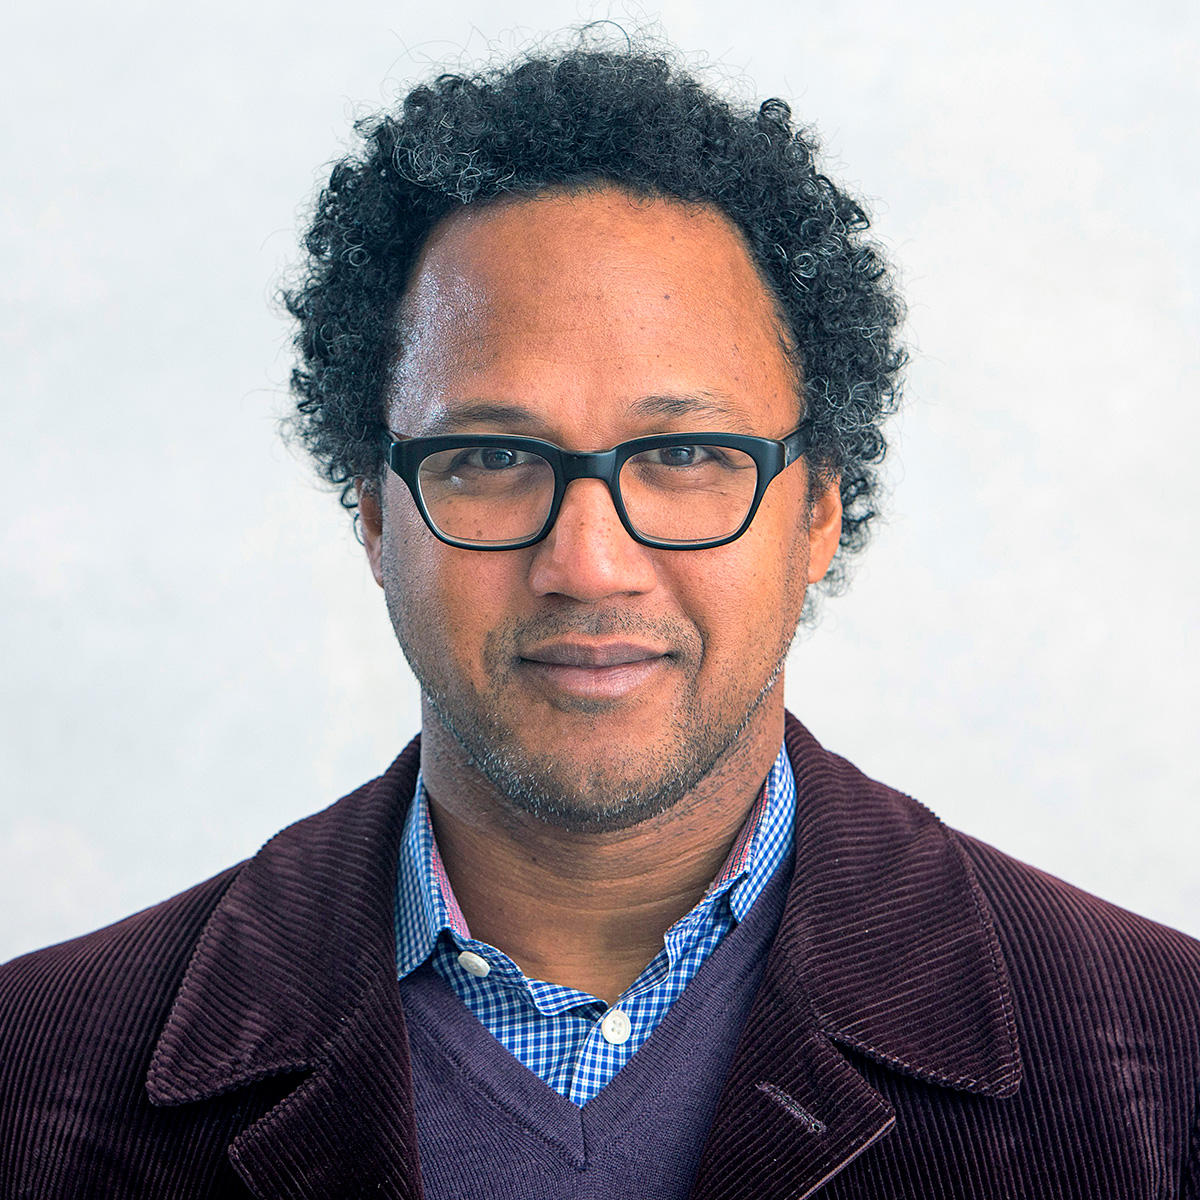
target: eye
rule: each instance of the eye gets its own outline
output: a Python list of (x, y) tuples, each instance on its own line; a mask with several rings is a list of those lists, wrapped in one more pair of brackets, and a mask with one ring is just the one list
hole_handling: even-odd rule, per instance
[(449, 472), (476, 471), (500, 472), (519, 465), (528, 460), (530, 456), (505, 447), (469, 447), (456, 452), (448, 467)]
[(491, 447), (493, 448), (481, 448), (478, 452), (480, 464), (487, 470), (501, 470), (515, 465), (518, 457), (516, 452), (508, 449)]
[(692, 445), (675, 445), (662, 447), (653, 452), (659, 464), (671, 467), (689, 467), (697, 465), (713, 457), (712, 448)]

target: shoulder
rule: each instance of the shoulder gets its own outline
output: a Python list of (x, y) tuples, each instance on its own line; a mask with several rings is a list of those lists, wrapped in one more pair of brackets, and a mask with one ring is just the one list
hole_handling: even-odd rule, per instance
[[(1200, 1078), (1200, 941), (1119, 907), (945, 825), (915, 799), (867, 777), (845, 760), (826, 751), (794, 720), (786, 733), (802, 802), (797, 822), (797, 878), (814, 877), (806, 893), (805, 931), (826, 992), (843, 980), (848, 955), (870, 979), (872, 997), (895, 993), (896, 1006), (923, 995), (930, 1014), (961, 1008), (969, 979), (987, 981), (974, 995), (1002, 1005), (995, 1026), (1010, 1029), (1024, 1063), (1025, 1095), (1040, 1094), (1050, 1105), (1058, 1087), (1082, 1096), (1125, 1091), (1153, 1106), (1167, 1095), (1194, 1107)], [(859, 1008), (839, 1016), (843, 1030), (867, 1019)]]
[(122, 1062), (144, 1059), (142, 1081), (153, 1048), (207, 927), (227, 909), (226, 917), (254, 922), (286, 942), (279, 925), (289, 919), (300, 923), (329, 909), (332, 899), (378, 858), (383, 829), (402, 820), (415, 776), (419, 745), (415, 740), (382, 776), (276, 834), (257, 855), (161, 903), (93, 933), (25, 955), (0, 966), (0, 1094), (16, 1085), (21, 1072), (49, 1073), (91, 1069), (89, 1088), (96, 1087), (96, 1046), (103, 1046), (105, 1070), (119, 1070)]
[[(977, 883), (1003, 959), (1024, 1068), (1020, 1104), (1049, 1146), (1066, 1139), (1064, 1115), (1075, 1113), (1094, 1141), (1087, 1169), (1114, 1177), (1136, 1165), (1144, 1180), (1178, 1178), (1181, 1160), (1200, 1152), (1200, 941), (1126, 910), (962, 834), (950, 831)], [(1147, 1190), (1117, 1188), (1120, 1194), (1152, 1194)], [(1200, 1157), (1188, 1170), (1200, 1181)]]
[[(34, 952), (0, 966), (0, 1194), (67, 1197), (141, 1195), (144, 1171), (155, 1173), (161, 1155), (155, 1152), (139, 1167), (130, 1166), (159, 1141), (166, 1145), (179, 1130), (172, 1124), (173, 1114), (159, 1114), (150, 1103), (144, 1086), (151, 1056), (202, 930), (241, 868), (235, 866), (173, 898), (88, 935)], [(190, 1164), (207, 1180), (216, 1167)], [(195, 1195), (209, 1194), (199, 1181)], [(163, 1195), (176, 1195), (163, 1181)]]
[[(823, 841), (838, 838), (838, 852), (853, 858), (857, 874), (904, 875), (907, 882), (923, 871), (930, 877), (964, 874), (985, 923), (993, 927), (1013, 971), (1039, 977), (1056, 974), (1065, 986), (1085, 966), (1091, 978), (1136, 967), (1139, 986), (1173, 989), (1175, 1001), (1200, 1004), (1200, 941), (1112, 904), (944, 824), (918, 800), (867, 776), (845, 759), (824, 749), (794, 718), (788, 717), (788, 744), (800, 794), (818, 798), (826, 813), (819, 830)], [(940, 898), (936, 888), (920, 893), (927, 902)], [(894, 890), (887, 893), (889, 904), (895, 901)]]
[(274, 892), (283, 892), (299, 880), (336, 886), (367, 852), (378, 831), (380, 807), (392, 807), (402, 788), (377, 789), (376, 785), (403, 782), (405, 773), (414, 774), (418, 744), (413, 742), (384, 775), (364, 785), (325, 808), (299, 820), (274, 835), (256, 855), (167, 900), (89, 934), (27, 954), (0, 965), (0, 1046), (16, 1038), (39, 1040), (38, 1028), (48, 1033), (57, 1022), (86, 1023), (92, 1018), (112, 1020), (129, 1008), (145, 1009), (157, 995), (172, 997), (178, 989), (205, 926), (235, 882), (253, 877), (257, 888), (252, 899), (263, 903)]
[(0, 1084), (5, 1092), (20, 1084), (20, 1077), (31, 1070), (40, 1076), (81, 1067), (77, 1056), (89, 1046), (103, 1045), (110, 1057), (124, 1045), (151, 1045), (207, 920), (243, 864), (239, 864), (161, 903), (87, 935), (19, 957), (0, 966), (0, 1059), (5, 1065)]
[(1102, 993), (1125, 1009), (1167, 1008), (1200, 1031), (1200, 940), (1131, 912), (1012, 857), (970, 836), (951, 830), (947, 832), (965, 856), (987, 902), (1015, 987), (1048, 986), (1052, 980), (1077, 992), (1099, 997)]
[[(860, 1063), (897, 1110), (894, 1153), (917, 1152), (936, 1161), (935, 1114), (990, 1148), (982, 1169), (1008, 1181), (987, 1194), (1026, 1195), (1018, 1181), (1033, 1163), (1036, 1176), (1054, 1195), (1200, 1195), (1200, 942), (1101, 899), (946, 826), (913, 798), (866, 777), (847, 761), (824, 750), (796, 721), (789, 721), (785, 734), (797, 782), (797, 881), (781, 934), (824, 1031), (832, 1040), (862, 1056)], [(957, 1150), (945, 1159), (947, 1172), (962, 1170)]]
[[(414, 744), (381, 777), (277, 834), (253, 857), (163, 902), (91, 934), (20, 957), (0, 966), (0, 1195), (213, 1197), (238, 1190), (228, 1145), (294, 1087), (296, 1080), (271, 1057), (316, 1012), (334, 1011), (356, 968), (344, 950), (364, 940), (360, 927), (369, 915), (390, 928), (395, 865), (390, 832), (404, 817), (419, 750)], [(254, 1053), (269, 1060), (263, 1070), (247, 1070), (231, 1086), (212, 1089), (205, 1104), (184, 1103), (172, 1094), (193, 1091), (203, 1052), (212, 1048), (233, 1077)], [(149, 1085), (164, 1039), (181, 1009), (187, 1010), (174, 1027), (188, 1032), (172, 1049), (187, 1069), (156, 1091)]]

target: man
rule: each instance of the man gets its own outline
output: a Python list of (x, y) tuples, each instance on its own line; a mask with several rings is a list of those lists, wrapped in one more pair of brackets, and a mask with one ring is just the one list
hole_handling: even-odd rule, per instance
[(1200, 946), (949, 831), (924, 809), (821, 748), (783, 706), (783, 663), (811, 586), (829, 578), (864, 540), (900, 366), (898, 305), (858, 204), (814, 168), (813, 147), (779, 101), (742, 113), (652, 55), (569, 51), (472, 78), (444, 77), (409, 94), (401, 110), (362, 125), (363, 153), (336, 165), (308, 232), (309, 270), (288, 301), (300, 323), (296, 429), (356, 516), (400, 643), (423, 688), (423, 733), (378, 780), (277, 836), (252, 860), (111, 928), (12, 962), (0, 974), (3, 1196), (56, 1197), (1048, 1197), (1200, 1197)]

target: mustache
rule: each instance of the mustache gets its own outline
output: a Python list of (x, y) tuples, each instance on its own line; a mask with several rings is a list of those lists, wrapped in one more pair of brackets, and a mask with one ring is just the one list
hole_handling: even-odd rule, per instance
[(621, 638), (667, 646), (672, 657), (698, 661), (703, 655), (704, 639), (694, 624), (683, 619), (657, 618), (626, 609), (613, 608), (594, 611), (549, 611), (511, 622), (490, 634), (487, 658), (512, 661), (519, 657), (521, 649), (554, 640), (574, 637), (587, 638)]

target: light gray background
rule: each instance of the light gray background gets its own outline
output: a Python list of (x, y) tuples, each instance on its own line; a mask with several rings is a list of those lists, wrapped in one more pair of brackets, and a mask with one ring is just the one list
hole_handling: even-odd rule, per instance
[[(588, 5), (262, 0), (183, 5), (27, 1), (9, 10), (0, 63), (3, 130), (0, 481), (0, 958), (95, 927), (174, 892), (253, 852), (271, 833), (381, 770), (417, 727), (416, 693), (345, 520), (275, 436), (288, 364), (285, 325), (269, 302), (280, 271), (293, 257), (298, 210), (360, 110), (382, 104), (426, 65), (611, 11)], [(1132, 908), (1200, 934), (1197, 555), (1200, 9), (1193, 1), (1014, 0), (1004, 3), (679, 0), (649, 12), (687, 52), (706, 51), (743, 94), (781, 94), (824, 133), (831, 169), (873, 199), (880, 233), (904, 269), (915, 354), (906, 412), (895, 428), (891, 514), (853, 584), (793, 652), (787, 689), (792, 706), (828, 745), (1003, 849)]]

